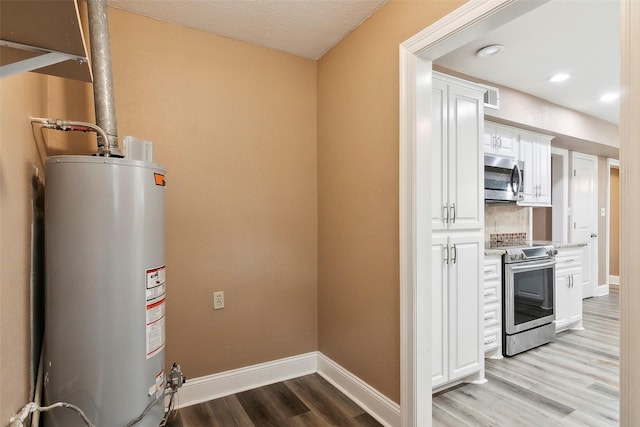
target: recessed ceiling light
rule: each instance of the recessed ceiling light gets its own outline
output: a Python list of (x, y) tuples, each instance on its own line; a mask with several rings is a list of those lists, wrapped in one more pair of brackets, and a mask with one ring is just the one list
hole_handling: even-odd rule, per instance
[(571, 78), (571, 74), (567, 73), (558, 73), (549, 78), (549, 81), (555, 83), (565, 81)]
[(618, 98), (620, 96), (616, 93), (606, 93), (600, 97), (600, 101), (605, 102), (609, 102), (614, 100)]
[(480, 58), (488, 57), (489, 56), (493, 56), (502, 53), (505, 49), (506, 48), (502, 45), (498, 44), (493, 44), (495, 45), (490, 45), (483, 47), (476, 52), (476, 56)]

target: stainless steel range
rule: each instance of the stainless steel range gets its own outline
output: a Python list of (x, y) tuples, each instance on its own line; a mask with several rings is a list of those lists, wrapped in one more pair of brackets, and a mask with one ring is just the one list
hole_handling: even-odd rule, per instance
[(555, 279), (555, 256), (557, 252), (553, 246), (534, 246), (530, 247), (507, 248), (504, 257), (503, 296), (503, 352), (505, 356), (511, 356), (555, 340), (555, 306), (554, 301)]

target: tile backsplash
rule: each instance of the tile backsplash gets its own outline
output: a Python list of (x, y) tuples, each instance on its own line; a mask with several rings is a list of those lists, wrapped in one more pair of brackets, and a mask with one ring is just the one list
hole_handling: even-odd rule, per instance
[(525, 244), (527, 239), (527, 233), (501, 233), (497, 234), (490, 234), (490, 247), (499, 247)]
[[(491, 235), (504, 235), (508, 234), (519, 235), (517, 239), (527, 240), (527, 236), (529, 220), (529, 208), (508, 204), (485, 204), (485, 243), (490, 244), (491, 240)], [(524, 238), (522, 238), (521, 234), (524, 234)]]

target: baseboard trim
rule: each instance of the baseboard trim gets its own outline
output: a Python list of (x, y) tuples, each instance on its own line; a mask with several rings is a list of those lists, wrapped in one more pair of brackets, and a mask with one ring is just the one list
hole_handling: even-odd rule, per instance
[(317, 372), (317, 356), (316, 351), (304, 354), (285, 358), (210, 375), (189, 380), (181, 387), (178, 393), (179, 407), (185, 407), (244, 391), (301, 376)]
[(596, 288), (595, 292), (595, 296), (601, 296), (608, 295), (609, 293), (609, 284), (604, 284), (602, 285), (598, 285)]
[(378, 421), (385, 426), (392, 427), (401, 426), (400, 406), (347, 370), (321, 353), (318, 353), (318, 373), (360, 406)]
[(401, 425), (400, 406), (347, 370), (320, 352), (311, 352), (304, 354), (285, 358), (188, 380), (178, 391), (178, 407), (182, 408), (259, 387), (314, 373), (318, 373), (366, 411), (383, 425), (389, 427), (397, 427)]
[(616, 275), (609, 275), (609, 282), (610, 284), (614, 284), (619, 285), (620, 283), (620, 277)]

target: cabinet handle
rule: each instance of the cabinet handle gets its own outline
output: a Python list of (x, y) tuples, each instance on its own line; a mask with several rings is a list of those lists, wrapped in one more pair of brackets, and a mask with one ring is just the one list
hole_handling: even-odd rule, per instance
[(457, 258), (457, 248), (455, 244), (452, 247), (452, 263), (455, 264), (456, 264)]
[(498, 148), (501, 149), (502, 147), (502, 139), (500, 135), (498, 138)]
[(452, 224), (456, 222), (456, 208), (455, 203), (453, 203), (450, 209), (451, 209), (451, 213), (450, 215)]
[(448, 245), (445, 245), (443, 250), (444, 256), (444, 260), (445, 264), (449, 264), (449, 249)]
[(444, 223), (448, 223), (449, 219), (448, 212), (449, 212), (448, 205), (446, 204), (444, 205), (443, 206), (443, 219)]
[(574, 274), (569, 275), (569, 287), (573, 288), (574, 284), (573, 275)]

